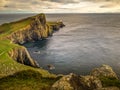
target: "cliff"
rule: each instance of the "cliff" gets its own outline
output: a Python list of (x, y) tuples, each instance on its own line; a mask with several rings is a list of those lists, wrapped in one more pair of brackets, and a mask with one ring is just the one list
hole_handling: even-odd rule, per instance
[[(64, 26), (65, 25), (61, 22), (46, 22), (46, 19), (44, 14), (40, 14), (35, 16), (20, 20), (15, 22), (7, 23), (0, 25), (0, 84), (0, 89), (3, 90), (48, 90), (53, 83), (57, 80), (56, 77), (56, 75), (52, 74), (47, 71), (40, 68), (33, 68), (35, 67), (39, 67), (39, 66), (36, 61), (31, 58), (26, 48), (22, 46), (19, 45), (30, 41), (40, 40), (49, 36), (55, 31), (53, 30), (57, 30), (60, 28)], [(33, 67), (30, 67), (31, 66)]]
[[(10, 44), (19, 44), (19, 45), (27, 42), (39, 40), (44, 39), (48, 37), (56, 30), (58, 30), (64, 26), (65, 25), (61, 22), (46, 22), (46, 18), (44, 14), (40, 14), (35, 16), (34, 16), (23, 19), (15, 22), (7, 23), (6, 23), (2, 25), (0, 25), (0, 40), (7, 41), (5, 40), (9, 40), (8, 46)], [(9, 52), (9, 56), (13, 58), (13, 60), (14, 60), (20, 63), (31, 66), (35, 67), (39, 67), (39, 66), (36, 62), (36, 61), (32, 59), (27, 51), (24, 47), (16, 47), (11, 49), (14, 49), (10, 51), (7, 52)]]
[(15, 47), (17, 48), (13, 48), (13, 49), (9, 51), (9, 56), (14, 60), (22, 64), (23, 64), (35, 67), (39, 67), (39, 66), (36, 61), (31, 58), (28, 52), (25, 47)]
[(51, 35), (52, 35), (52, 34), (54, 30), (58, 30), (65, 25), (61, 22), (51, 22), (53, 23), (46, 22), (46, 18), (44, 14), (42, 14), (32, 17), (30, 17), (24, 20), (18, 22), (22, 23), (22, 22), (29, 20), (29, 23), (25, 26), (21, 28), (20, 28), (17, 30), (8, 35), (7, 38), (8, 39), (13, 43), (22, 44), (26, 42), (40, 40), (44, 38), (46, 38)]

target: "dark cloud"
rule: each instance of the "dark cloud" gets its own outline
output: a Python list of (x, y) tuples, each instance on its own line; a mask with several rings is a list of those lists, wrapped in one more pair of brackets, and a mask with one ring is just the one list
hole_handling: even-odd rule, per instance
[(9, 6), (8, 5), (4, 5), (4, 8), (8, 8)]

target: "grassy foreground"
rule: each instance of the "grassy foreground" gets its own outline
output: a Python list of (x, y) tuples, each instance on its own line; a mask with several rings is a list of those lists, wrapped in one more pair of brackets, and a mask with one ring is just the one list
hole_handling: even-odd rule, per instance
[[(56, 78), (47, 76), (48, 77), (44, 77), (42, 76), (40, 71), (30, 69), (28, 70), (24, 70), (20, 72), (18, 72), (13, 75), (8, 76), (1, 79), (0, 80), (1, 86), (0, 84), (0, 89), (3, 90), (49, 90), (51, 85), (57, 80)], [(42, 74), (44, 74), (43, 72)]]

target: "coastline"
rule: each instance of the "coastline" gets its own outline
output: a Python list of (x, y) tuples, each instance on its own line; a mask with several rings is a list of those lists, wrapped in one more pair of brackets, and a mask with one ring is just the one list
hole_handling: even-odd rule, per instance
[[(114, 72), (110, 66), (104, 65), (98, 69), (93, 70), (93, 72), (89, 75), (91, 76), (80, 76), (72, 74), (65, 76), (66, 75), (58, 76), (50, 73), (44, 70), (37, 68), (32, 68), (35, 67), (39, 67), (29, 55), (29, 54), (24, 47), (18, 45), (25, 43), (46, 38), (53, 33), (53, 30), (58, 30), (58, 29), (63, 27), (65, 25), (61, 22), (46, 22), (46, 19), (44, 15), (42, 14), (40, 14), (40, 16), (38, 15), (34, 17), (30, 18), (30, 21), (29, 23), (29, 19), (29, 18), (20, 21), (20, 24), (17, 24), (18, 26), (16, 31), (16, 27), (14, 27), (15, 30), (12, 29), (8, 34), (8, 27), (6, 30), (6, 26), (10, 27), (11, 25), (11, 23), (1, 25), (5, 31), (1, 31), (2, 35), (0, 36), (1, 38), (1, 41), (0, 41), (2, 49), (0, 51), (0, 63), (1, 75), (0, 73), (1, 78), (1, 82), (6, 82), (5, 81), (7, 77), (9, 82), (9, 79), (14, 81), (12, 77), (16, 77), (18, 81), (20, 77), (24, 80), (26, 80), (28, 76), (29, 77), (33, 79), (35, 79), (35, 81), (39, 79), (39, 80), (43, 79), (43, 80), (39, 85), (46, 84), (49, 86), (45, 86), (40, 89), (43, 90), (44, 88), (48, 88), (45, 90), (50, 90), (51, 87), (53, 88), (51, 90), (58, 90), (63, 86), (60, 84), (62, 80), (64, 84), (65, 83), (64, 89), (62, 90), (75, 90), (75, 88), (78, 90), (92, 90), (96, 89), (101, 88), (100, 90), (103, 90), (103, 87), (108, 87), (112, 84), (106, 85), (106, 81), (103, 82), (105, 82), (105, 86), (100, 82), (102, 82), (99, 77), (101, 75), (103, 75), (102, 79), (104, 80), (108, 79), (108, 81), (113, 82), (115, 81), (115, 86), (119, 85), (119, 81), (116, 74)], [(23, 22), (24, 20), (28, 22), (24, 24), (26, 26), (19, 27)], [(19, 20), (18, 22), (14, 22), (12, 23), (13, 25), (17, 23), (19, 23)], [(78, 82), (82, 84), (79, 84), (83, 87), (81, 87), (80, 88)], [(47, 79), (46, 82), (42, 82), (44, 81), (44, 79)], [(71, 84), (71, 79), (74, 82), (72, 83)], [(34, 80), (31, 80), (33, 84)], [(5, 68), (3, 71), (1, 70), (4, 68)], [(4, 53), (3, 50), (6, 50)], [(29, 66), (33, 66), (34, 67), (29, 67)], [(23, 76), (27, 75), (26, 76), (26, 77)], [(81, 78), (80, 79), (80, 80), (77, 79)], [(3, 85), (5, 83), (1, 84)], [(90, 85), (87, 84), (91, 83), (90, 84)], [(28, 83), (27, 87), (29, 85)], [(3, 87), (1, 86), (0, 86), (1, 88)], [(32, 23), (30, 23), (31, 22), (32, 20)], [(4, 35), (4, 38), (1, 37), (3, 37)], [(23, 64), (18, 64), (21, 63)], [(46, 83), (49, 82), (51, 83)], [(113, 89), (116, 90), (118, 89)], [(27, 36), (26, 34), (27, 32)], [(104, 71), (105, 69), (105, 73)], [(112, 80), (111, 78), (112, 76)], [(75, 83), (75, 87), (74, 85)]]

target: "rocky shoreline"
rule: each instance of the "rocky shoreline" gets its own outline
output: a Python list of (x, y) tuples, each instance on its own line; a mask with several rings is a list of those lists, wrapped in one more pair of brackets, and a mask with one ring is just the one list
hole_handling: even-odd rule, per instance
[(75, 73), (72, 73), (68, 75), (63, 76), (62, 78), (53, 84), (51, 90), (120, 90), (120, 81), (117, 76), (115, 72), (113, 70), (109, 65), (102, 65), (101, 67), (93, 69), (90, 74), (90, 75), (83, 76), (74, 74)]

